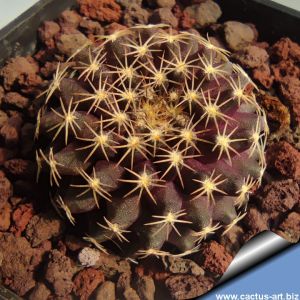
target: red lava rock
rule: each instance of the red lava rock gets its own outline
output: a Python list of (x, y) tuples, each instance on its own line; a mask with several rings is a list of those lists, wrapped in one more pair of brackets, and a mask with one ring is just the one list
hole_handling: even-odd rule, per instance
[(286, 38), (282, 38), (272, 46), (271, 51), (270, 51), (274, 57), (275, 56), (280, 59), (286, 60), (289, 58), (291, 58), (299, 62), (300, 58), (300, 46), (296, 43), (294, 43), (290, 38), (284, 37)]
[(11, 229), (11, 232), (13, 232), (15, 236), (19, 237), (24, 230), (31, 219), (34, 213), (33, 207), (31, 203), (27, 204), (20, 204), (14, 211), (12, 215), (12, 217), (13, 225)]
[(300, 179), (300, 152), (287, 142), (283, 141), (283, 142), (273, 144), (267, 151), (267, 159), (269, 166), (274, 168), (282, 175), (286, 177), (298, 180)]
[(235, 21), (229, 21), (224, 23), (224, 33), (227, 44), (231, 50), (236, 51), (240, 50), (249, 45), (250, 44), (254, 43), (256, 39), (256, 33), (252, 26), (242, 23)]
[(39, 70), (39, 66), (33, 58), (29, 57), (16, 57), (9, 60), (7, 64), (0, 70), (0, 77), (3, 77), (3, 85), (6, 90), (11, 90), (12, 86), (16, 83), (22, 86), (35, 86), (40, 84), (41, 80), (37, 73)]
[(6, 94), (4, 98), (4, 103), (8, 105), (12, 105), (20, 109), (26, 109), (29, 105), (29, 99), (23, 96), (18, 93), (14, 92), (10, 92)]
[(49, 48), (53, 48), (55, 47), (54, 36), (60, 32), (60, 27), (56, 22), (50, 21), (45, 21), (42, 25), (38, 30), (39, 37), (42, 42)]
[(74, 294), (82, 300), (88, 300), (90, 295), (91, 295), (98, 285), (104, 281), (104, 276), (102, 272), (98, 270), (92, 268), (88, 268), (81, 271), (75, 276), (74, 283)]
[(269, 57), (267, 51), (254, 45), (249, 45), (234, 54), (233, 55), (232, 57), (238, 61), (241, 65), (247, 68), (256, 68), (260, 67), (268, 61)]
[(21, 296), (25, 295), (27, 292), (35, 286), (35, 282), (33, 274), (34, 266), (32, 262), (35, 252), (30, 246), (29, 242), (23, 237), (16, 237), (13, 235), (8, 233), (4, 233), (0, 238), (0, 253), (2, 257), (2, 261), (0, 265), (0, 277), (5, 278), (4, 282), (11, 289)]
[(220, 244), (215, 241), (211, 241), (207, 243), (206, 243), (201, 252), (202, 252), (203, 260), (203, 268), (208, 271), (214, 273), (218, 275), (222, 275), (227, 269), (233, 258), (230, 254), (226, 252), (225, 248)]
[(9, 198), (12, 196), (13, 190), (12, 186), (9, 180), (5, 177), (4, 173), (1, 172), (0, 175), (0, 209), (4, 207), (6, 204)]
[(4, 164), (4, 166), (8, 172), (9, 173), (17, 177), (22, 177), (26, 178), (30, 177), (34, 177), (36, 172), (36, 168), (35, 163), (29, 160), (27, 160), (15, 158), (16, 159), (11, 159), (6, 161)]
[(271, 67), (274, 78), (275, 81), (280, 82), (284, 81), (285, 77), (288, 76), (299, 78), (300, 76), (300, 70), (299, 66), (297, 66), (293, 60), (289, 59), (290, 60), (282, 60), (278, 63), (277, 64), (273, 64)]
[(248, 228), (257, 232), (258, 233), (262, 232), (269, 229), (268, 222), (268, 221), (265, 214), (264, 216), (256, 207), (250, 207), (247, 212), (247, 214), (243, 220), (243, 221)]
[(174, 28), (177, 28), (178, 26), (178, 20), (173, 14), (171, 10), (172, 9), (166, 8), (158, 8), (160, 9), (156, 9), (149, 18), (149, 23), (154, 24), (167, 24)]
[(79, 49), (85, 45), (89, 42), (88, 38), (83, 34), (79, 32), (77, 33), (78, 32), (74, 33), (68, 33), (60, 34), (60, 35), (56, 37), (56, 45), (59, 51), (63, 54), (69, 57), (73, 54)]
[(120, 20), (121, 16), (121, 7), (113, 0), (78, 0), (80, 12), (85, 16), (102, 22), (117, 22)]
[(266, 93), (264, 94), (260, 94), (258, 97), (259, 101), (261, 105), (264, 109), (266, 113), (268, 121), (269, 126), (272, 132), (277, 130), (278, 134), (284, 133), (284, 134), (289, 131), (291, 121), (290, 118), (290, 114), (288, 108), (280, 101), (278, 97), (272, 96)]
[(167, 278), (165, 283), (171, 295), (172, 299), (188, 299), (196, 297), (201, 295), (205, 293), (210, 290), (213, 286), (213, 281), (207, 277), (201, 276), (196, 277), (191, 275), (173, 275)]
[(48, 298), (51, 294), (51, 292), (44, 283), (39, 283), (41, 282), (37, 283), (33, 290), (30, 293), (28, 300), (43, 300), (48, 299)]
[(299, 199), (299, 188), (298, 184), (294, 181), (290, 179), (287, 180), (275, 181), (265, 186), (263, 190), (262, 194), (259, 198), (260, 205), (262, 209), (270, 214), (273, 213), (284, 213), (288, 211), (294, 207), (298, 203)]
[(261, 66), (253, 70), (253, 74), (252, 75), (254, 80), (258, 81), (261, 85), (267, 89), (268, 89), (272, 86), (274, 81), (274, 77), (271, 74), (271, 70), (269, 65), (265, 63)]
[(64, 229), (64, 225), (62, 221), (55, 213), (51, 212), (43, 215), (34, 215), (27, 226), (26, 233), (26, 237), (31, 243), (34, 248), (39, 245), (44, 241), (57, 237), (61, 235)]
[(149, 13), (148, 11), (142, 8), (137, 4), (135, 4), (133, 3), (125, 9), (123, 17), (123, 24), (129, 27), (133, 26), (136, 24), (146, 24), (148, 23)]
[(219, 6), (216, 2), (210, 0), (206, 0), (205, 2), (186, 7), (187, 8), (183, 11), (185, 12), (193, 19), (196, 21), (196, 25), (203, 27), (211, 24), (216, 23), (222, 14), (222, 12)]
[(11, 207), (9, 203), (7, 203), (1, 208), (0, 209), (0, 231), (7, 231), (9, 229), (11, 221), (10, 222), (11, 214)]
[(291, 107), (294, 115), (294, 117), (297, 123), (300, 123), (300, 79), (295, 77), (287, 76), (286, 76), (282, 81), (280, 85), (280, 91), (282, 95), (287, 101)]
[(97, 288), (93, 294), (93, 299), (97, 300), (101, 300), (105, 299), (110, 300), (115, 300), (116, 298), (115, 287), (115, 283), (114, 283), (110, 281), (105, 281)]
[(279, 225), (279, 229), (278, 233), (284, 238), (288, 240), (288, 241), (292, 243), (296, 243), (299, 242), (300, 238), (300, 213), (296, 212), (291, 212), (283, 222)]
[(59, 24), (63, 27), (69, 27), (78, 28), (82, 18), (75, 10), (66, 10), (64, 11), (63, 11), (59, 18)]
[(73, 267), (70, 259), (57, 250), (52, 250), (49, 255), (49, 261), (45, 273), (45, 278), (52, 287), (56, 296), (65, 297), (71, 293), (74, 286), (73, 281), (72, 283), (72, 278), (75, 272), (75, 268)]

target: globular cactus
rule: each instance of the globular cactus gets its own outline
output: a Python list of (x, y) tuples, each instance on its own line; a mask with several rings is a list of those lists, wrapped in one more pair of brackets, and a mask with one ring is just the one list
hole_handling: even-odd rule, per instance
[(210, 41), (192, 32), (177, 32), (163, 25), (149, 25), (130, 28), (100, 37), (98, 43), (86, 45), (76, 51), (64, 66), (60, 65), (44, 95), (45, 102), (39, 113), (37, 124), (37, 163), (44, 176), (50, 176), (52, 200), (59, 212), (65, 214), (74, 226), (80, 218), (80, 224), (87, 224), (83, 231), (85, 238), (102, 250), (111, 249), (129, 257), (138, 257), (174, 255), (183, 256), (196, 252), (201, 242), (216, 232), (226, 234), (245, 214), (249, 194), (259, 186), (265, 167), (264, 151), (268, 129), (264, 113), (257, 104), (253, 90), (255, 86), (244, 71), (238, 66), (229, 62), (226, 51), (215, 46)]

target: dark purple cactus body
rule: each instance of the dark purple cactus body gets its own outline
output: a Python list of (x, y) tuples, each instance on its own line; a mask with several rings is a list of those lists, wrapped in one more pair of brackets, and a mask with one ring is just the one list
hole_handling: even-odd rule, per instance
[(174, 255), (187, 255), (197, 251), (200, 242), (221, 229), (226, 232), (244, 216), (249, 194), (260, 184), (265, 166), (264, 149), (268, 129), (264, 113), (257, 104), (253, 91), (254, 85), (242, 69), (228, 61), (226, 51), (216, 47), (207, 40), (188, 32), (177, 33), (166, 27), (149, 25), (130, 28), (101, 38), (98, 45), (89, 44), (76, 52), (63, 67), (59, 66), (53, 80), (44, 94), (45, 102), (40, 111), (37, 126), (38, 149), (37, 154), (37, 163), (44, 176), (49, 176), (52, 189), (52, 200), (58, 210), (66, 215), (72, 224), (76, 225), (77, 216), (85, 214), (88, 220), (88, 240), (104, 251), (112, 242), (122, 248), (126, 254), (135, 257)]

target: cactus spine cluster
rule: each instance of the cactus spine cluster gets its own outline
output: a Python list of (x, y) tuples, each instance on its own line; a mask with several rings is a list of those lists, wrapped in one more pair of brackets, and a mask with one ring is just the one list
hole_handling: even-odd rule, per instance
[(190, 32), (177, 32), (163, 25), (147, 25), (121, 30), (107, 36), (100, 36), (98, 44), (89, 44), (79, 49), (68, 59), (66, 64), (58, 66), (57, 71), (44, 94), (44, 103), (39, 112), (37, 123), (37, 153), (38, 175), (49, 176), (53, 203), (59, 212), (64, 214), (74, 226), (78, 221), (86, 225), (84, 237), (104, 252), (109, 248), (131, 257), (163, 256), (170, 255), (184, 256), (196, 252), (201, 242), (215, 233), (226, 233), (245, 216), (249, 194), (260, 184), (265, 167), (264, 149), (268, 130), (264, 113), (258, 106), (253, 91), (255, 86), (244, 71), (238, 66), (229, 62), (226, 51), (215, 46), (209, 40)]

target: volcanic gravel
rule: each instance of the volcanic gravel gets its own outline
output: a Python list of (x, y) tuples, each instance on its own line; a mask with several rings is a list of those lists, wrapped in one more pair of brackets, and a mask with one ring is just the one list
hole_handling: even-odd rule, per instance
[[(45, 21), (38, 30), (39, 48), (32, 56), (10, 58), (0, 70), (0, 283), (26, 299), (38, 300), (57, 299), (136, 299), (186, 299), (204, 294), (212, 288), (225, 271), (243, 243), (262, 231), (272, 230), (294, 244), (300, 240), (300, 134), (299, 130), (300, 114), (300, 46), (287, 37), (281, 39), (273, 45), (261, 40), (254, 25), (230, 20), (222, 24), (217, 22), (222, 13), (219, 6), (212, 0), (196, 1), (151, 0), (144, 1), (136, 0), (78, 0), (78, 10), (66, 10), (54, 21)], [(63, 68), (65, 59), (87, 41), (96, 41), (96, 35), (110, 34), (119, 29), (139, 23), (168, 23), (177, 30), (190, 29), (205, 36), (209, 32), (213, 43), (232, 51), (232, 59), (242, 65), (258, 86), (257, 99), (266, 112), (270, 128), (267, 156), (268, 165), (261, 188), (251, 196), (247, 216), (223, 236), (215, 235), (203, 243), (200, 252), (185, 258), (168, 258), (164, 261), (148, 258), (136, 264), (113, 255), (107, 255), (92, 248), (91, 244), (80, 239), (73, 227), (64, 222), (53, 209), (48, 196), (48, 186), (44, 183), (36, 183), (36, 171), (34, 141), (35, 120), (40, 104), (38, 95), (43, 91), (59, 63)]]

